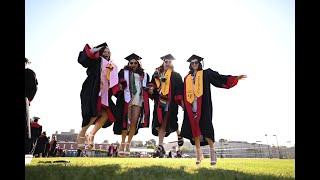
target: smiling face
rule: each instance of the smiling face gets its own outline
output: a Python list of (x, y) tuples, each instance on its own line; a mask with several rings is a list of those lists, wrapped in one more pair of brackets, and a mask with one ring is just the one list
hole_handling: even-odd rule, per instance
[(109, 49), (109, 48), (106, 47), (103, 52), (102, 54), (102, 58), (103, 57), (106, 59), (110, 59), (111, 53)]
[(139, 65), (138, 66), (138, 61), (134, 59), (131, 59), (129, 63), (129, 67), (134, 71), (136, 71)]
[(172, 67), (172, 60), (170, 59), (166, 59), (165, 58), (164, 62), (163, 66), (164, 64), (164, 69), (165, 71)]
[(199, 66), (199, 61), (195, 59), (196, 60), (193, 60), (190, 62), (191, 66), (193, 69), (194, 70), (196, 70), (194, 71), (198, 70)]

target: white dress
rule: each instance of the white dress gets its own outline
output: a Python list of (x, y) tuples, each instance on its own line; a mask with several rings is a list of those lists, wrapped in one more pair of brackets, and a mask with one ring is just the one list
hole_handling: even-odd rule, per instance
[(129, 103), (129, 106), (136, 105), (140, 106), (141, 107), (142, 107), (143, 99), (142, 92), (141, 94), (142, 84), (140, 80), (140, 75), (136, 73), (134, 73), (135, 84), (136, 86), (137, 91), (135, 95), (131, 94), (133, 95)]

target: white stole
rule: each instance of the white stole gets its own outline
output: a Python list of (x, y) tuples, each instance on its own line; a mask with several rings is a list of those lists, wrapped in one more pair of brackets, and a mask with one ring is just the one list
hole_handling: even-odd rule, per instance
[[(129, 79), (130, 81), (129, 74), (129, 70), (124, 70), (124, 78), (126, 81), (127, 86), (126, 87), (124, 90), (124, 96), (125, 102), (129, 103), (131, 99), (131, 97), (129, 87), (129, 82), (130, 84)], [(147, 86), (147, 75), (144, 71), (144, 78), (142, 82), (142, 86), (145, 87)]]
[[(109, 88), (111, 88), (118, 84), (118, 69), (116, 65), (110, 59), (109, 61), (102, 57), (101, 58), (101, 75), (100, 79), (103, 84), (103, 88), (101, 89), (100, 90), (99, 96), (101, 96), (101, 104), (106, 105), (104, 106), (109, 106), (108, 99), (108, 92)], [(109, 83), (108, 85), (108, 81), (106, 78), (106, 66), (107, 68), (110, 64), (114, 67), (113, 68), (110, 72), (110, 78)], [(110, 83), (110, 87), (108, 87), (109, 85)]]

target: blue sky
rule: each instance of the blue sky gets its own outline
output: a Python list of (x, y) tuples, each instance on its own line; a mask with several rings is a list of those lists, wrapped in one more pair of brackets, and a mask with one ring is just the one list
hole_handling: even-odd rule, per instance
[[(66, 1), (58, 0), (53, 1), (45, 0), (25, 0), (25, 56), (33, 62), (28, 66), (37, 73), (39, 84), (39, 89), (30, 107), (31, 116), (39, 116), (44, 130), (50, 135), (56, 131), (61, 132), (67, 132), (71, 129), (81, 130), (81, 117), (80, 94), (81, 86), (86, 77), (86, 70), (77, 61), (78, 54), (87, 42), (91, 47), (106, 41), (111, 49), (111, 57), (121, 69), (127, 61), (123, 58), (134, 52), (142, 57), (143, 66), (150, 75), (161, 62), (160, 57), (170, 53), (176, 58), (174, 62), (175, 70), (184, 77), (189, 69), (186, 61), (192, 54), (196, 54), (204, 58), (204, 67), (212, 69), (226, 75), (234, 75), (247, 74), (248, 78), (239, 82), (237, 86), (231, 89), (220, 89), (212, 86), (213, 118), (216, 140), (222, 138), (230, 140), (239, 140), (251, 142), (261, 141), (266, 144), (268, 134), (269, 145), (276, 144), (276, 139), (273, 135), (277, 135), (280, 145), (287, 145), (289, 140), (293, 146), (295, 139), (295, 0), (232, 0), (224, 1), (212, 0), (190, 1), (156, 1), (138, 0), (134, 1), (124, 0), (115, 1), (107, 0), (70, 0)], [(99, 130), (94, 140), (101, 143), (105, 138), (112, 142), (120, 141), (120, 136), (113, 134), (112, 128)], [(140, 130), (134, 140), (148, 140), (152, 138), (158, 140), (149, 128)], [(174, 133), (164, 140), (165, 142), (177, 140)], [(181, 108), (179, 114), (179, 122), (181, 127), (183, 113)]]

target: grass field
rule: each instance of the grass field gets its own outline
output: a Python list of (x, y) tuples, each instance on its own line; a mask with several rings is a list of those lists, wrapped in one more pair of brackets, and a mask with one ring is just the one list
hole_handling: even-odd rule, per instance
[[(295, 179), (295, 160), (289, 159), (258, 159), (230, 158), (218, 159), (218, 163), (214, 166), (210, 166), (209, 158), (204, 159), (199, 166), (195, 164), (195, 158), (145, 158), (88, 158), (67, 157), (63, 158), (33, 158), (30, 164), (25, 165), (25, 179), (30, 180), (51, 180), (55, 179), (59, 180), (64, 179), (68, 180), (79, 179), (87, 180), (92, 179), (119, 179), (123, 180), (127, 179), (134, 180), (132, 179), (143, 180), (168, 179), (172, 180), (177, 179), (185, 180), (190, 179), (221, 179), (225, 180), (248, 179), (256, 180), (265, 179), (274, 180), (283, 179), (287, 180), (291, 179)], [(70, 163), (39, 163), (39, 161), (53, 161), (62, 159), (70, 160)]]

